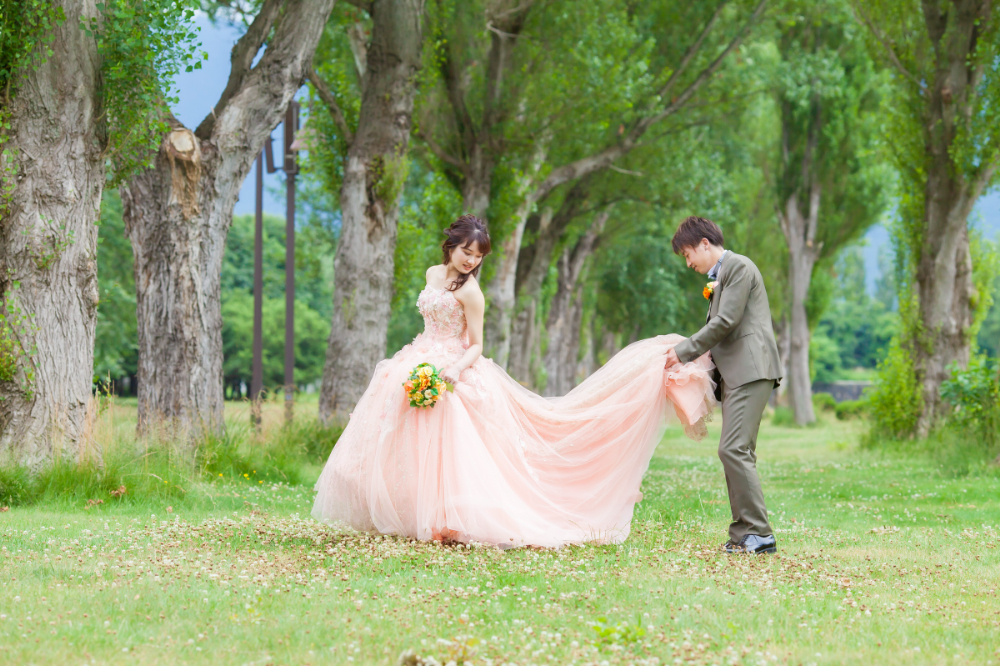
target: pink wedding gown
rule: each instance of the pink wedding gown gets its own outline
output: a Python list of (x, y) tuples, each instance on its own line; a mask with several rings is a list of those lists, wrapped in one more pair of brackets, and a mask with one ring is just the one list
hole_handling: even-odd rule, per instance
[(635, 503), (641, 500), (640, 483), (663, 432), (669, 406), (693, 438), (704, 434), (704, 420), (715, 405), (708, 355), (668, 371), (663, 369), (665, 352), (685, 338), (669, 334), (631, 344), (565, 397), (543, 398), (525, 389), (489, 359), (481, 357), (461, 375), (459, 384), (432, 408), (409, 407), (402, 385), (417, 364), (429, 361), (442, 370), (460, 358), (468, 346), (464, 310), (451, 291), (427, 287), (416, 301), (425, 323), (425, 331), (392, 358), (378, 363), (371, 383), (354, 410), (315, 487), (318, 492), (311, 515), (323, 522), (425, 540), (445, 537), (459, 541), (487, 543), (505, 547), (529, 545), (551, 547), (588, 542), (619, 543), (627, 537)]

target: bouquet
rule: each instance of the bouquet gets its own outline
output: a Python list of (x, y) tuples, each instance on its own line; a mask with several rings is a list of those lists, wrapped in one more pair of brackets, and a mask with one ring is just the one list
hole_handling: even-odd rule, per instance
[(441, 397), (444, 391), (453, 391), (455, 387), (441, 379), (438, 369), (434, 365), (427, 363), (421, 363), (413, 369), (408, 379), (403, 384), (410, 407), (433, 407)]

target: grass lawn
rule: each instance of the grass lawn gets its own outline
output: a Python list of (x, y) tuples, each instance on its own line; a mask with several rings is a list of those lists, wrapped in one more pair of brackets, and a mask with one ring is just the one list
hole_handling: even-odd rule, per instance
[(197, 484), (182, 498), (151, 503), (128, 498), (85, 509), (79, 502), (16, 507), (0, 515), (0, 664), (396, 664), (404, 651), (413, 650), (407, 663), (546, 664), (1000, 664), (1000, 474), (989, 470), (956, 478), (925, 458), (878, 455), (856, 449), (857, 424), (830, 422), (810, 430), (763, 426), (758, 460), (780, 551), (775, 557), (732, 557), (719, 553), (729, 519), (724, 480), (715, 452), (718, 422), (705, 442), (688, 442), (678, 430), (669, 430), (647, 475), (631, 538), (622, 546), (576, 547), (557, 551), (451, 547), (337, 532), (310, 520), (311, 487), (229, 481)]

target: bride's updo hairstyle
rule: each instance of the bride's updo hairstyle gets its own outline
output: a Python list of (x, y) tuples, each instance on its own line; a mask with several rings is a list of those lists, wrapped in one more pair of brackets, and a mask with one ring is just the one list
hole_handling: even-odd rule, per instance
[[(491, 241), (487, 230), (486, 223), (474, 215), (466, 214), (456, 220), (443, 232), (448, 238), (442, 243), (443, 257), (443, 264), (449, 264), (452, 252), (457, 247), (469, 248), (476, 242), (479, 251), (484, 257), (491, 253)], [(457, 279), (447, 288), (451, 291), (455, 291), (461, 288), (467, 281), (470, 275), (478, 277), (482, 262), (468, 274), (460, 273)]]

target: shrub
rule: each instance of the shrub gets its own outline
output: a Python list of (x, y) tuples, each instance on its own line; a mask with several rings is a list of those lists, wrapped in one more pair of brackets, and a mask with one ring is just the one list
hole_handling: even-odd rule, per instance
[(922, 407), (922, 395), (916, 377), (911, 356), (896, 337), (891, 343), (885, 358), (879, 363), (876, 381), (866, 396), (867, 407), (866, 414), (871, 420), (872, 429), (867, 440), (871, 443), (887, 439), (894, 440), (909, 438), (915, 430)]
[(818, 411), (832, 412), (836, 410), (837, 403), (831, 394), (824, 392), (820, 392), (813, 395), (813, 402), (814, 408)]
[(22, 467), (0, 468), (0, 506), (16, 506), (26, 503), (32, 494), (31, 479), (28, 470)]
[(946, 419), (946, 426), (967, 435), (972, 439), (979, 442), (989, 450), (993, 450), (1000, 442), (1000, 378), (997, 373), (997, 363), (988, 358), (980, 356), (971, 359), (967, 368), (963, 370), (956, 364), (951, 367), (951, 377), (941, 385), (941, 398), (953, 408)]
[(793, 410), (787, 407), (779, 406), (775, 408), (771, 421), (772, 425), (779, 426), (791, 426), (796, 425)]
[(306, 462), (322, 464), (326, 461), (344, 429), (343, 425), (325, 425), (318, 419), (298, 419), (290, 426), (282, 428), (277, 435), (273, 445), (275, 449), (293, 451)]
[(857, 418), (865, 415), (868, 404), (865, 400), (848, 400), (835, 404), (835, 414), (837, 419), (842, 420), (847, 420)]

